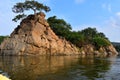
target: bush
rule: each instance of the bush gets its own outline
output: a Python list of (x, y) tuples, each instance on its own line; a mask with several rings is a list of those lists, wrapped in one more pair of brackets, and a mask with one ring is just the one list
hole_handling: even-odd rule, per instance
[(68, 41), (69, 41), (75, 45), (80, 48), (85, 45), (89, 44), (93, 44), (94, 46), (98, 48), (102, 46), (106, 46), (110, 45), (110, 43), (108, 39), (104, 34), (105, 33), (99, 32), (98, 32), (96, 28), (93, 28), (89, 27), (80, 31), (72, 31), (72, 29), (71, 25), (64, 20), (63, 19), (59, 19), (55, 16), (51, 17), (50, 16), (47, 20), (51, 28), (57, 36), (64, 38)]
[(98, 49), (101, 47), (105, 47), (110, 45), (111, 44), (107, 39), (100, 37), (96, 37), (94, 38), (93, 39), (93, 43), (96, 47)]

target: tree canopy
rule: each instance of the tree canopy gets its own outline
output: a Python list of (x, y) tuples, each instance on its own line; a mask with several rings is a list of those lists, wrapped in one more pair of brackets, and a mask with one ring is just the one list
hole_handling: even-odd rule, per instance
[(50, 25), (51, 28), (55, 33), (57, 35), (60, 37), (62, 37), (74, 44), (79, 47), (81, 47), (88, 44), (91, 44), (97, 47), (98, 48), (103, 47), (101, 46), (106, 46), (110, 45), (110, 41), (108, 39), (104, 34), (105, 33), (99, 32), (95, 29), (97, 28), (93, 28), (89, 27), (80, 31), (72, 31), (72, 29), (71, 25), (66, 22), (65, 20), (61, 19), (59, 19), (55, 16), (51, 17), (50, 16), (47, 20)]
[(57, 35), (63, 37), (67, 36), (70, 31), (71, 29), (72, 31), (72, 29), (71, 25), (64, 20), (63, 19), (59, 19), (55, 16), (51, 17), (50, 16), (47, 20), (49, 24), (52, 29), (56, 34)]
[(33, 0), (29, 1), (25, 0), (27, 1), (23, 2), (15, 3), (17, 4), (13, 6), (12, 10), (13, 12), (18, 14), (18, 15), (14, 17), (16, 18), (11, 19), (16, 22), (21, 19), (27, 16), (24, 12), (30, 10), (32, 10), (34, 13), (35, 15), (37, 12), (38, 11), (42, 11), (49, 12), (51, 10), (50, 7), (49, 7), (45, 5), (43, 5), (43, 4)]

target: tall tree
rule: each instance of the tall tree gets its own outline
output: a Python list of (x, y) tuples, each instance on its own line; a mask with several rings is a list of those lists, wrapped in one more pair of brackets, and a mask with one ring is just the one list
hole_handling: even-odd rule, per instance
[(51, 10), (50, 7), (49, 7), (45, 5), (43, 5), (43, 4), (33, 0), (29, 1), (27, 0), (24, 2), (15, 3), (17, 4), (13, 6), (12, 10), (13, 12), (18, 14), (18, 15), (14, 17), (16, 18), (11, 19), (16, 22), (21, 19), (27, 16), (24, 12), (30, 10), (31, 10), (35, 13), (33, 14), (36, 15), (37, 11), (42, 11), (49, 12)]

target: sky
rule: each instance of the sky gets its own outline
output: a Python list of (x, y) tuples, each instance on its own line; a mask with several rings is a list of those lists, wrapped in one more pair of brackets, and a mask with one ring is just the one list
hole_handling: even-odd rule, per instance
[[(71, 24), (73, 30), (77, 31), (80, 30), (84, 29), (88, 27), (96, 28), (99, 32), (103, 32), (109, 39), (110, 41), (115, 42), (120, 42), (120, 7), (120, 0), (35, 0), (46, 5), (50, 7), (51, 9), (51, 11), (47, 13), (46, 14), (46, 20), (49, 17), (54, 16), (54, 15), (61, 19), (64, 19), (66, 22)], [(17, 25), (19, 25), (19, 22), (16, 23), (11, 20), (13, 19), (16, 14), (13, 13), (12, 10), (13, 5), (17, 3), (18, 2), (23, 2), (26, 0), (1, 0), (0, 3), (0, 35), (10, 35), (10, 33), (14, 30)], [(31, 13), (33, 13), (32, 11)]]

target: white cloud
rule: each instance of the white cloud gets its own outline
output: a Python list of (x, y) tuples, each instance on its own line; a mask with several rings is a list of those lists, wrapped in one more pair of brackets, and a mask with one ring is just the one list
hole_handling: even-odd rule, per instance
[[(114, 42), (117, 41), (115, 42), (120, 42), (119, 33), (120, 35), (120, 25), (118, 28), (118, 24), (119, 26), (120, 24), (117, 23), (120, 21), (115, 22), (117, 21), (111, 18), (107, 23), (104, 23), (98, 26), (99, 25), (93, 25), (95, 24), (91, 25), (86, 25), (88, 24), (84, 25), (86, 24), (82, 25), (81, 25), (75, 28), (74, 30), (79, 31), (77, 30), (82, 30), (89, 27), (96, 28), (98, 32), (101, 32), (105, 34), (106, 36), (107, 37), (108, 37), (110, 41)], [(111, 22), (110, 23), (110, 21), (111, 21)]]
[(106, 3), (102, 4), (102, 8), (107, 10), (108, 12), (112, 12), (112, 7), (110, 3), (108, 4), (104, 4)]
[(107, 6), (109, 12), (112, 12), (112, 9), (111, 4), (108, 4), (108, 8)]
[(106, 8), (106, 4), (104, 2), (102, 5), (103, 10), (104, 9)]
[(75, 3), (78, 4), (82, 3), (86, 0), (75, 0)]
[(116, 12), (118, 13), (115, 13), (115, 15), (110, 17), (109, 19), (100, 24), (95, 25), (93, 24), (86, 24), (75, 26), (73, 30), (77, 31), (80, 30), (84, 29), (88, 27), (96, 28), (98, 32), (103, 32), (106, 36), (107, 37), (108, 37), (110, 41), (114, 42), (117, 41), (115, 42), (120, 42), (120, 36), (119, 38), (120, 30), (120, 12)]
[(9, 35), (14, 29), (17, 25), (18, 23), (13, 22), (12, 19), (13, 17), (14, 19), (15, 14), (13, 13), (11, 7), (12, 9), (13, 5), (20, 1), (23, 1), (21, 0), (17, 1), (19, 0), (3, 0), (2, 2), (1, 0), (0, 7), (0, 11), (1, 9), (0, 14), (0, 19), (1, 17), (0, 22), (1, 22), (0, 27), (1, 25), (0, 31), (0, 35)]
[(114, 26), (109, 24), (104, 24), (100, 27), (97, 27), (97, 30), (104, 33), (109, 39), (110, 41), (115, 42), (120, 42), (119, 33), (120, 35), (120, 29), (119, 31), (120, 28), (116, 27), (112, 27)]
[(120, 12), (116, 12), (118, 13), (114, 13), (116, 14), (108, 19), (110, 20), (105, 21), (109, 24), (109, 26), (116, 28), (119, 28), (120, 30)]
[(116, 16), (120, 17), (120, 12), (118, 12), (117, 11)]
[(120, 35), (120, 12), (117, 12), (117, 14), (116, 12), (114, 16), (112, 16), (101, 25), (101, 27), (98, 27), (98, 30), (104, 32), (108, 38), (112, 41), (115, 41), (120, 42), (119, 33)]

